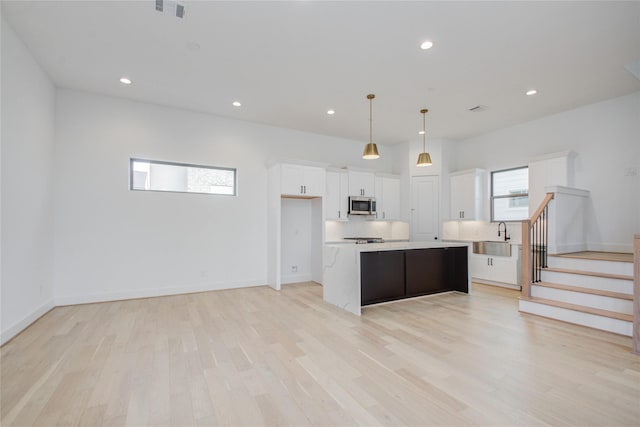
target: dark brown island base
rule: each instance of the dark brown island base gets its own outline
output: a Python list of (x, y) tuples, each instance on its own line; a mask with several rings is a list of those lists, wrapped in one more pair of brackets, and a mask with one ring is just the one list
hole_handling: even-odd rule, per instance
[(468, 293), (468, 252), (467, 247), (443, 247), (439, 248), (368, 252), (360, 253), (361, 283), (361, 306), (365, 305), (443, 292), (454, 291)]
[(465, 243), (419, 242), (391, 242), (389, 243), (357, 244), (325, 244), (323, 256), (323, 297), (325, 301), (357, 315), (361, 315), (361, 308), (367, 305), (451, 291), (469, 293), (469, 245)]

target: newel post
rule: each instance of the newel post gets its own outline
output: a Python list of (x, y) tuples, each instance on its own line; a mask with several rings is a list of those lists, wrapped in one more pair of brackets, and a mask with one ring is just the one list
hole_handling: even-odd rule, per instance
[(531, 220), (523, 220), (521, 224), (522, 229), (521, 236), (522, 249), (521, 272), (522, 297), (529, 298), (531, 294), (530, 286), (532, 282), (532, 263), (531, 240), (531, 235), (530, 231), (531, 227)]

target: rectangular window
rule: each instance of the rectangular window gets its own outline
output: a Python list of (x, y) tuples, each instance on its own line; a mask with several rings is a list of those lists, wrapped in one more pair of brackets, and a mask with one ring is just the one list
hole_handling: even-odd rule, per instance
[(521, 167), (512, 169), (491, 172), (491, 219), (493, 222), (504, 221), (519, 221), (528, 218), (529, 214), (528, 209), (528, 167)]
[(130, 190), (180, 192), (225, 195), (236, 195), (236, 169), (159, 161), (138, 159), (131, 158), (130, 163)]

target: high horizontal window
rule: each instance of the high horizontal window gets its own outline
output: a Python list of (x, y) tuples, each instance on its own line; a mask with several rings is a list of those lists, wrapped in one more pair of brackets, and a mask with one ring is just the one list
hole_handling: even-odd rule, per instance
[(528, 167), (521, 167), (512, 169), (495, 171), (491, 173), (491, 220), (495, 222), (502, 221), (519, 221), (528, 218), (529, 214), (528, 209), (528, 191), (529, 187), (528, 174)]
[(210, 166), (177, 163), (151, 160), (137, 159), (131, 158), (130, 163), (130, 190), (177, 192), (226, 195), (236, 195), (236, 169)]

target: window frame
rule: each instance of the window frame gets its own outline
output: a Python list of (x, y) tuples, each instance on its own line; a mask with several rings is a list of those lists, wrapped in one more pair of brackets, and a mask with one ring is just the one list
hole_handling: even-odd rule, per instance
[(510, 168), (491, 171), (490, 178), (490, 222), (494, 223), (497, 222), (521, 222), (524, 220), (528, 219), (529, 212), (526, 218), (515, 220), (496, 220), (494, 214), (494, 199), (514, 199), (526, 196), (528, 199), (530, 190), (528, 185), (526, 193), (521, 193), (512, 195), (494, 196), (494, 174), (507, 172), (524, 169), (528, 171), (529, 165), (524, 165), (526, 166), (521, 166)]
[[(236, 197), (238, 194), (238, 185), (237, 168), (204, 165), (187, 163), (137, 158), (131, 157), (129, 163), (129, 190), (132, 191), (167, 193), (198, 194), (202, 195)], [(160, 190), (134, 188), (134, 168), (133, 170), (134, 162), (143, 162), (151, 164), (186, 167), (227, 171), (233, 171), (233, 194), (216, 193), (192, 191)]]

